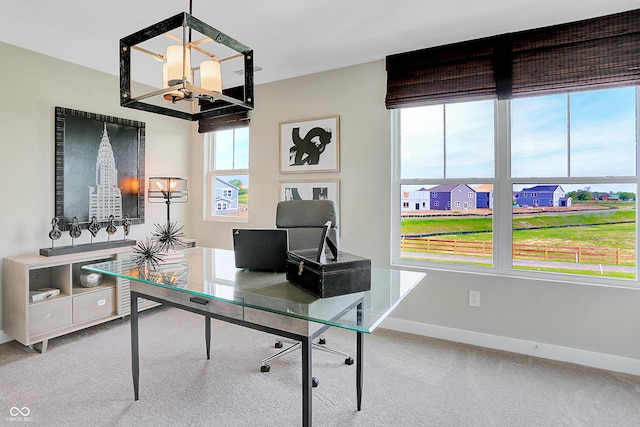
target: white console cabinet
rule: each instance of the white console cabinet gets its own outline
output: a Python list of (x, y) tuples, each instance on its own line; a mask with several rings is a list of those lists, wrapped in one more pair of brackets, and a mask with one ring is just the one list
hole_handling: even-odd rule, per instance
[[(83, 265), (126, 257), (130, 256), (131, 247), (116, 248), (66, 255), (47, 257), (36, 254), (27, 254), (3, 259), (3, 326), (4, 332), (24, 345), (29, 346), (40, 343), (42, 352), (46, 351), (49, 339), (101, 323), (128, 315), (130, 310), (129, 280), (105, 276), (98, 286), (88, 288), (81, 285), (80, 278)], [(61, 290), (58, 295), (34, 302), (30, 302), (29, 291), (43, 288), (55, 288)], [(139, 311), (158, 304), (150, 301), (139, 301)]]

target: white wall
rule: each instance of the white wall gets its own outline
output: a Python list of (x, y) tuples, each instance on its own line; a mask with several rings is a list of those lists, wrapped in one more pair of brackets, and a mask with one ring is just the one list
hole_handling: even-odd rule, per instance
[[(323, 73), (301, 78), (257, 86), (255, 92), (256, 105), (250, 116), (250, 214), (248, 227), (270, 227), (275, 225), (275, 210), (279, 195), (279, 182), (285, 180), (319, 180), (340, 179), (341, 250), (362, 254), (383, 263), (387, 263), (390, 255), (388, 240), (389, 233), (390, 173), (389, 114), (384, 107), (385, 81), (382, 61), (357, 67)], [(279, 174), (279, 122), (292, 120), (313, 118), (336, 114), (340, 116), (340, 157), (341, 169), (339, 173)], [(214, 246), (231, 247), (231, 229), (237, 224), (229, 223), (203, 222), (201, 210), (192, 212), (191, 224), (199, 242)], [(196, 175), (202, 173), (202, 155), (193, 157), (192, 166), (192, 181), (196, 182)], [(193, 143), (202, 149), (202, 138)]]
[[(0, 42), (0, 56), (3, 60), (0, 69), (0, 81), (4, 82), (4, 95), (0, 104), (0, 184), (3, 193), (0, 215), (0, 258), (37, 251), (51, 244), (48, 236), (51, 220), (54, 215), (54, 111), (57, 106), (146, 122), (146, 176), (169, 174), (187, 177), (190, 154), (189, 140), (191, 124), (183, 121), (120, 107), (118, 78)], [(139, 239), (148, 235), (154, 224), (163, 222), (166, 217), (165, 204), (146, 204), (146, 224), (132, 226), (130, 238)], [(173, 205), (171, 219), (186, 221), (187, 205)], [(89, 243), (90, 235), (86, 230), (76, 244)], [(71, 244), (68, 232), (55, 245)], [(0, 342), (5, 338), (0, 321)]]
[[(269, 227), (274, 225), (279, 180), (322, 179), (340, 178), (341, 249), (372, 258), (376, 266), (388, 266), (390, 258), (390, 115), (384, 106), (386, 78), (383, 60), (371, 63), (259, 86), (256, 90), (256, 107), (251, 114), (250, 195), (250, 218), (248, 227)], [(616, 370), (640, 374), (640, 339), (638, 333), (640, 322), (640, 290), (495, 276), (431, 270), (426, 279), (394, 313), (394, 318), (384, 324), (388, 327), (481, 345)], [(340, 114), (340, 146), (341, 168), (340, 173), (280, 174), (278, 163), (278, 122)], [(235, 224), (202, 222), (202, 201), (193, 200), (191, 220), (192, 229), (200, 244), (231, 247), (231, 229)], [(468, 293), (470, 289), (481, 291), (481, 308), (468, 307)], [(193, 182), (202, 174), (202, 155), (192, 158)], [(197, 136), (194, 145), (202, 149), (202, 137)]]

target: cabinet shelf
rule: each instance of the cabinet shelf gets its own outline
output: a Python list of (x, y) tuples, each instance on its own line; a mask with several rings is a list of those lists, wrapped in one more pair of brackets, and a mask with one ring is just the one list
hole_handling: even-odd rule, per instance
[(60, 293), (60, 294), (36, 301), (29, 301), (29, 305), (32, 306), (42, 304), (44, 304), (48, 302), (71, 297), (70, 295), (62, 293)]
[[(122, 247), (89, 252), (48, 257), (35, 254), (27, 254), (5, 258), (3, 264), (2, 314), (4, 332), (25, 346), (42, 343), (42, 352), (46, 351), (48, 340), (81, 329), (128, 315), (130, 311), (129, 280), (105, 276), (98, 286), (88, 288), (81, 285), (80, 277), (83, 272), (82, 266), (95, 263), (129, 257), (131, 248)], [(60, 294), (38, 301), (30, 301), (28, 292), (45, 288), (60, 288)], [(141, 310), (158, 305), (158, 303), (140, 305)]]

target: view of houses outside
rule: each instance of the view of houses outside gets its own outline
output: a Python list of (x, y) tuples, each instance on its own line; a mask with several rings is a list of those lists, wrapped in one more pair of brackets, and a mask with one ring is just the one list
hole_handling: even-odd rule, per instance
[[(484, 266), (493, 266), (494, 243), (511, 246), (512, 268), (584, 275), (601, 275), (617, 278), (636, 278), (637, 114), (637, 87), (604, 90), (514, 99), (509, 102), (509, 114), (504, 117), (493, 101), (479, 101), (402, 109), (400, 116), (400, 200), (401, 219), (400, 258)], [(512, 240), (494, 234), (493, 211), (498, 201), (494, 199), (496, 182), (505, 185), (494, 177), (494, 144), (511, 144), (509, 162), (512, 215)], [(494, 123), (508, 121), (509, 139), (500, 141), (505, 132), (498, 132), (494, 142)]]
[(248, 217), (248, 175), (223, 175), (214, 177), (214, 193), (212, 211), (216, 215)]
[[(517, 189), (512, 192), (513, 234), (512, 254), (514, 267), (550, 271), (563, 271), (578, 274), (610, 274), (616, 277), (635, 277), (635, 191), (593, 191), (588, 185), (568, 192), (562, 187), (576, 187), (567, 185), (536, 185)], [(406, 185), (402, 192), (402, 249), (404, 257), (436, 261), (491, 266), (493, 253), (493, 186), (488, 184), (480, 185), (453, 184), (421, 187), (415, 190)]]
[(214, 132), (211, 165), (210, 181), (209, 185), (211, 189), (210, 202), (210, 216), (215, 217), (231, 217), (248, 218), (249, 200), (249, 176), (248, 172), (249, 164), (249, 127), (236, 128)]

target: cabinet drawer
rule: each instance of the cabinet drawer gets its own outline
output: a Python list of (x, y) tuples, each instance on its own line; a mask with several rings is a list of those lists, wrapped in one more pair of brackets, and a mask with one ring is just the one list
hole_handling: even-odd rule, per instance
[(73, 322), (75, 324), (103, 317), (107, 317), (114, 313), (115, 309), (114, 310), (115, 288), (109, 288), (93, 292), (88, 292), (84, 294), (75, 296), (73, 298)]
[(71, 312), (71, 298), (68, 297), (30, 305), (29, 310), (30, 321), (29, 328), (30, 335), (34, 336), (52, 330), (70, 325), (72, 321)]

